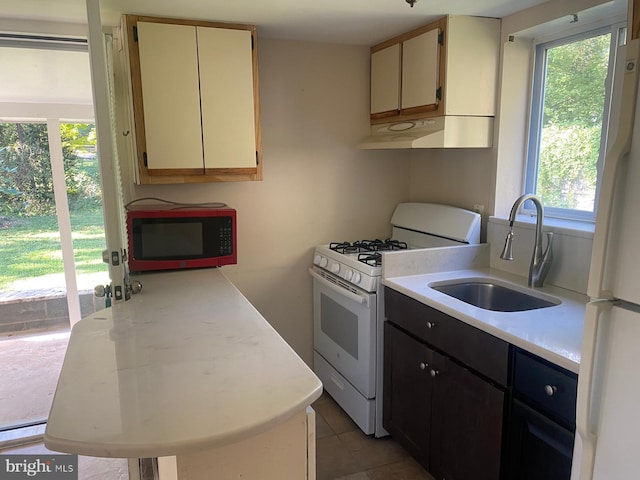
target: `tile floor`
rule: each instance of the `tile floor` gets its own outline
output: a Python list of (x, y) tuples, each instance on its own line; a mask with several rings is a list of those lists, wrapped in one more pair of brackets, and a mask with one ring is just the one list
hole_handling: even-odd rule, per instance
[(328, 394), (324, 393), (312, 406), (316, 412), (317, 462), (317, 480), (434, 480), (398, 443), (388, 437), (378, 439), (365, 435)]
[(51, 405), (69, 338), (69, 330), (42, 332), (10, 336), (0, 334), (0, 367), (2, 371), (0, 378), (0, 428), (12, 425), (26, 424), (46, 419)]

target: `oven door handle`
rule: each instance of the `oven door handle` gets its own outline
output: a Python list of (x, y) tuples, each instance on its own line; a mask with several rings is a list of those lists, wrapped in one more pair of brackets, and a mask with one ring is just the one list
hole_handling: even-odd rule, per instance
[(342, 295), (355, 302), (361, 304), (368, 304), (368, 298), (349, 291), (343, 288), (338, 286), (331, 282), (327, 280), (312, 269), (308, 269), (313, 278), (317, 280), (321, 283), (326, 287), (341, 295)]

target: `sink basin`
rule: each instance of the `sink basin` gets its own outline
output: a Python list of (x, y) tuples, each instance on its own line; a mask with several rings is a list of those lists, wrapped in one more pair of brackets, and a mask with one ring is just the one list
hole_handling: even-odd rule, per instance
[(542, 298), (490, 281), (475, 280), (473, 281), (457, 281), (453, 283), (430, 285), (433, 289), (467, 303), (486, 310), (505, 312), (516, 312), (533, 310), (557, 305), (561, 302), (551, 297)]

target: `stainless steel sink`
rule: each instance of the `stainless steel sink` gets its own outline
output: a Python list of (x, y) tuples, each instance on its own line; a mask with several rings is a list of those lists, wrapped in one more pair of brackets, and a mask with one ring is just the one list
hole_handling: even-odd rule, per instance
[(557, 305), (561, 302), (550, 297), (543, 298), (525, 293), (493, 282), (475, 280), (477, 281), (464, 281), (453, 283), (435, 285), (431, 285), (431, 288), (445, 294), (482, 309), (504, 312), (518, 312), (550, 307)]

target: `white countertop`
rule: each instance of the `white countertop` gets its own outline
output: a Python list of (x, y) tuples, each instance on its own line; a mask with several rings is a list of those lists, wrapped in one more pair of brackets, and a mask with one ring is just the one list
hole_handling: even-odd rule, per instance
[(227, 280), (218, 268), (148, 274), (137, 277), (143, 284), (143, 291), (127, 302), (117, 304), (83, 319), (73, 327), (44, 437), (45, 446), (52, 450), (91, 456), (132, 458), (176, 455), (200, 448), (210, 448), (231, 443), (265, 431), (293, 416), (321, 396), (322, 386), (318, 378), (237, 289)]
[(526, 278), (489, 268), (473, 268), (469, 269), (383, 278), (383, 284), (410, 297), (526, 350), (578, 374), (579, 368), (585, 306), (588, 301), (587, 296), (549, 285), (533, 291), (561, 300), (560, 304), (551, 307), (520, 312), (499, 312), (482, 309), (430, 288), (429, 283), (474, 278), (489, 278), (501, 282), (508, 282), (517, 286), (524, 291), (531, 290), (526, 284)]

